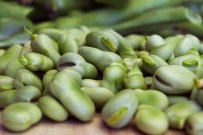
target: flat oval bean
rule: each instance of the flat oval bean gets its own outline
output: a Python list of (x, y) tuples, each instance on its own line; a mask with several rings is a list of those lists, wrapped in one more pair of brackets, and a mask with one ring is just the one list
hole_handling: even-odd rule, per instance
[(133, 117), (137, 109), (138, 104), (138, 100), (133, 91), (131, 90), (124, 90), (118, 93), (107, 102), (103, 108), (101, 114), (102, 112), (102, 118), (103, 120), (109, 127), (114, 128), (121, 128), (127, 125)]
[(63, 121), (65, 121), (68, 117), (68, 113), (65, 109), (57, 100), (52, 97), (48, 95), (40, 97), (38, 101), (38, 105), (45, 116), (47, 116), (49, 119), (60, 122)]

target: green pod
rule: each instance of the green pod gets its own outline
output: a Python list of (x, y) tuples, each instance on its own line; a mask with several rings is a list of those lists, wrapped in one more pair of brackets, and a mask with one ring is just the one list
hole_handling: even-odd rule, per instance
[(137, 65), (133, 67), (133, 69), (128, 72), (127, 73), (126, 77), (124, 78), (124, 82), (125, 88), (134, 89), (140, 88), (141, 89), (146, 89), (147, 87), (144, 77), (138, 66)]
[(3, 75), (0, 75), (0, 92), (3, 91), (10, 90), (14, 88), (13, 81), (14, 83), (14, 79), (11, 77)]
[(79, 84), (72, 78), (68, 76), (62, 71), (56, 75), (50, 85), (50, 88), (52, 95), (56, 97), (62, 104), (73, 116), (82, 121), (90, 121), (94, 116), (95, 112), (95, 108), (94, 104), (91, 100), (85, 93), (81, 91)]
[[(187, 21), (192, 23), (193, 24), (201, 24), (202, 22), (202, 20), (201, 15), (200, 15), (194, 11), (182, 6), (172, 7), (174, 6), (170, 7), (169, 6), (165, 8), (158, 8), (154, 10), (148, 11), (139, 15), (138, 16), (131, 19), (127, 19), (124, 21), (112, 26), (115, 30), (120, 32), (124, 31), (128, 31), (129, 32), (137, 28), (144, 27), (152, 25), (160, 24), (165, 23), (170, 23), (182, 21)], [(145, 4), (146, 6), (146, 3)]]
[(190, 99), (188, 97), (180, 95), (169, 95), (168, 97), (170, 106), (183, 101), (187, 101)]
[(167, 94), (182, 94), (191, 92), (194, 86), (194, 80), (196, 77), (196, 76), (193, 72), (189, 70), (184, 67), (177, 65), (167, 65), (169, 66), (164, 66), (157, 69), (153, 76), (153, 84), (154, 88), (159, 90)]
[(104, 87), (110, 90), (114, 93), (116, 93), (124, 87), (124, 79), (126, 75), (127, 71), (127, 70), (123, 65), (121, 62), (113, 62), (110, 66), (105, 69), (103, 74), (103, 78), (101, 82), (101, 87)]
[(61, 57), (58, 62), (57, 67), (57, 68), (59, 71), (64, 69), (67, 68), (74, 70), (79, 73), (81, 74), (82, 78), (96, 78), (97, 74), (97, 70), (95, 66), (91, 64), (86, 62), (84, 58), (80, 55), (76, 53), (73, 53), (69, 52), (71, 53), (66, 53), (63, 55)]
[[(113, 62), (122, 60), (120, 59), (122, 58), (118, 55), (112, 52), (104, 51), (100, 50), (96, 48), (86, 46), (82, 46), (81, 48), (80, 46), (78, 53), (88, 62), (92, 64), (99, 70), (102, 72), (104, 72), (104, 70)], [(101, 62), (98, 62), (99, 61)]]
[(20, 45), (13, 45), (7, 49), (5, 53), (1, 56), (0, 57), (1, 64), (0, 65), (0, 74), (4, 74), (3, 73), (7, 64), (12, 60), (18, 58), (22, 49), (22, 46)]
[(107, 102), (104, 106), (102, 110), (102, 118), (103, 120), (109, 127), (114, 128), (121, 128), (127, 125), (133, 117), (137, 109), (138, 104), (138, 100), (133, 91), (131, 90), (124, 90), (118, 93)]
[(124, 7), (128, 5), (129, 3), (130, 5), (131, 0), (110, 0), (112, 1), (104, 0), (97, 0), (95, 1), (109, 6), (116, 7)]
[(162, 110), (166, 109), (169, 105), (169, 100), (167, 96), (168, 95), (166, 95), (163, 93), (159, 91), (155, 90), (146, 90), (136, 89), (134, 90), (136, 97), (137, 95), (138, 100), (140, 105), (144, 104), (153, 106)]
[(188, 135), (200, 135), (202, 134), (203, 126), (202, 128), (203, 122), (203, 113), (202, 111), (200, 112), (195, 112), (193, 113), (187, 118), (185, 126), (186, 131)]
[[(0, 18), (0, 32), (1, 30), (0, 36), (0, 40), (3, 41), (10, 38), (11, 37), (23, 31), (24, 26), (31, 27), (31, 21), (25, 18), (21, 18), (21, 19), (14, 17), (15, 18), (11, 18), (7, 16), (8, 17)], [(5, 46), (0, 46), (3, 47), (7, 47)]]
[(187, 119), (192, 113), (201, 111), (201, 108), (196, 102), (192, 101), (184, 101), (177, 103), (171, 106), (165, 110), (165, 112), (168, 118), (169, 124), (170, 127), (176, 129), (183, 129), (185, 127), (185, 123)]
[(179, 65), (184, 67), (190, 70), (200, 78), (203, 77), (203, 70), (202, 66), (203, 64), (201, 60), (200, 56), (193, 54), (184, 54), (186, 55), (182, 55), (174, 58), (168, 61), (169, 64), (172, 65)]
[(147, 134), (154, 135), (158, 135), (166, 133), (166, 130), (167, 132), (169, 126), (168, 122), (167, 117), (163, 111), (157, 108), (150, 105), (142, 105), (138, 107), (137, 113), (136, 113), (133, 121), (136, 127), (144, 133)]
[(80, 85), (82, 86), (80, 87), (100, 87), (101, 85), (101, 80), (85, 79), (82, 80)]
[(99, 87), (81, 87), (81, 89), (84, 93), (88, 95), (93, 102), (96, 108), (98, 109), (102, 109), (105, 104), (114, 96), (114, 93), (108, 89), (107, 88)]
[(175, 57), (183, 55), (188, 51), (192, 49), (199, 50), (200, 42), (198, 38), (193, 35), (189, 34), (188, 34), (186, 35), (182, 38), (182, 39), (177, 45), (174, 51), (174, 53)]
[(150, 51), (155, 48), (159, 47), (165, 44), (165, 42), (163, 38), (159, 35), (155, 34), (152, 35), (148, 37), (147, 38), (146, 43), (146, 47), (148, 51)]
[(129, 43), (134, 50), (144, 50), (146, 47), (146, 38), (144, 36), (140, 35), (132, 34), (130, 34), (125, 37), (125, 38)]
[(38, 105), (41, 110), (45, 116), (52, 120), (60, 122), (65, 121), (68, 117), (68, 113), (65, 109), (57, 100), (52, 97), (48, 95), (40, 97), (38, 101)]
[(46, 71), (52, 69), (54, 66), (54, 64), (52, 60), (48, 57), (44, 55), (38, 53), (30, 52), (28, 53), (27, 53), (23, 55), (22, 54), (19, 58), (19, 61), (28, 69), (32, 71)]
[(152, 55), (156, 55), (160, 57), (161, 58), (166, 61), (167, 60), (172, 57), (175, 48), (175, 44), (165, 44), (158, 47), (154, 48), (150, 51), (151, 56)]
[(0, 1), (1, 8), (0, 11), (0, 17), (2, 18), (6, 17), (15, 18), (19, 18), (21, 19), (26, 17), (32, 10), (32, 8), (20, 5), (20, 4), (14, 2)]
[(154, 55), (147, 55), (149, 56), (144, 56), (142, 59), (142, 63), (141, 68), (148, 73), (153, 74), (154, 74), (155, 71), (159, 68), (163, 66), (164, 66), (168, 65), (166, 61), (164, 61), (161, 57)]
[(28, 33), (24, 31), (23, 31), (19, 33), (16, 33), (16, 34), (12, 36), (7, 39), (3, 40), (1, 40), (0, 45), (0, 47), (6, 48), (10, 47), (15, 44), (24, 44), (30, 40), (29, 37)]
[(4, 74), (11, 77), (15, 78), (16, 74), (18, 71), (18, 70), (23, 69), (25, 69), (25, 67), (18, 59), (14, 59), (10, 61), (6, 66), (4, 70)]
[(42, 79), (42, 83), (44, 88), (43, 93), (43, 95), (51, 94), (50, 91), (50, 84), (57, 73), (57, 70), (53, 69), (48, 71), (44, 74), (44, 75)]
[(86, 45), (92, 47), (97, 48), (104, 51), (116, 52), (118, 48), (119, 44), (119, 42), (116, 38), (115, 36), (110, 33), (105, 31), (106, 30), (99, 30), (97, 31), (93, 31), (87, 34), (86, 39)]
[(31, 47), (33, 52), (39, 53), (48, 57), (54, 62), (55, 66), (56, 66), (58, 61), (60, 57), (60, 55), (57, 49), (58, 45), (55, 41), (46, 35), (45, 34), (33, 35), (31, 32), (30, 34), (32, 39), (31, 43)]
[(11, 131), (17, 132), (21, 132), (24, 131), (29, 128), (33, 125), (40, 121), (42, 117), (42, 113), (39, 108), (35, 105), (31, 103), (19, 102), (20, 103), (15, 103), (5, 108), (2, 112), (1, 119), (2, 117), (2, 125), (6, 128)]
[(32, 85), (30, 86), (34, 86), (40, 89), (41, 91), (42, 89), (42, 83), (39, 77), (32, 72), (26, 69), (20, 69), (16, 74), (15, 78), (14, 79), (14, 87), (17, 88), (21, 88), (25, 86)]

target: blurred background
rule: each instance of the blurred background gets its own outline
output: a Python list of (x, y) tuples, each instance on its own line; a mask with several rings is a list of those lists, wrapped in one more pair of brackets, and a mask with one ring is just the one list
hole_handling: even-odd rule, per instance
[(90, 29), (111, 28), (124, 35), (133, 33), (140, 34), (159, 34), (165, 37), (180, 33), (190, 33), (200, 38), (203, 38), (203, 27), (202, 23), (203, 9), (203, 0), (0, 0), (0, 47), (5, 47), (5, 45), (16, 43), (26, 43), (30, 38), (23, 28), (25, 27), (34, 32), (36, 32), (42, 29), (47, 28), (67, 29), (75, 27), (87, 26)]

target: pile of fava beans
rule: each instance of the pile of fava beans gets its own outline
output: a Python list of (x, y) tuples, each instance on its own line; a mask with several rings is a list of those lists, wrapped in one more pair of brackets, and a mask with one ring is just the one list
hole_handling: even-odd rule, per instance
[(170, 129), (176, 129), (183, 130), (191, 135), (201, 135), (203, 131), (203, 113), (202, 109), (203, 103), (203, 46), (198, 38), (191, 34), (179, 35), (164, 38), (157, 34), (151, 35), (140, 35), (134, 34), (123, 36), (111, 29), (90, 30), (84, 27), (62, 30), (50, 28), (41, 30), (37, 33), (32, 33), (26, 29), (30, 36), (30, 41), (23, 45), (15, 44), (7, 48), (0, 49), (0, 104), (2, 124), (5, 128), (13, 132), (22, 132), (29, 129), (45, 117), (57, 122), (68, 121), (68, 117), (73, 117), (83, 122), (90, 122), (93, 118), (96, 112), (101, 113), (102, 119), (106, 125), (111, 128), (121, 128), (129, 125), (130, 121), (134, 126), (145, 134), (156, 135), (165, 133)]

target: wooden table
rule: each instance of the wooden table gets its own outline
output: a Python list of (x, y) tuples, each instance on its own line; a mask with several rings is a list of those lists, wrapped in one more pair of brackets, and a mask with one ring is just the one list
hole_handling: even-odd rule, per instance
[[(112, 129), (107, 127), (102, 121), (99, 114), (96, 114), (94, 118), (91, 122), (85, 123), (79, 121), (73, 118), (69, 118), (67, 121), (59, 123), (54, 122), (45, 118), (37, 124), (33, 126), (29, 129), (26, 131), (22, 133), (13, 133), (8, 131), (2, 126), (1, 119), (0, 120), (0, 135), (142, 135), (144, 134), (140, 132), (132, 125), (134, 124), (130, 124), (126, 127), (121, 129)], [(180, 131), (169, 130), (165, 135), (185, 135), (185, 133)]]

